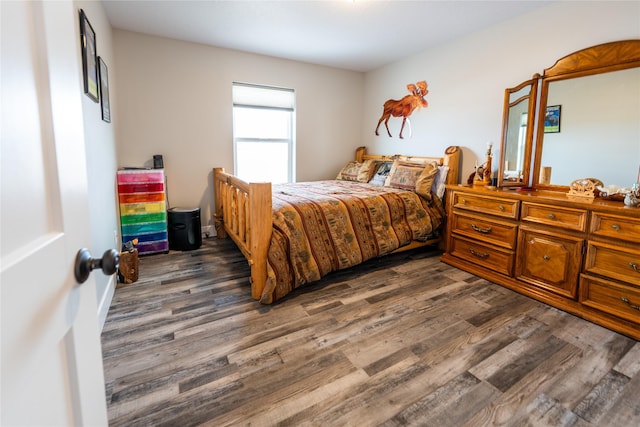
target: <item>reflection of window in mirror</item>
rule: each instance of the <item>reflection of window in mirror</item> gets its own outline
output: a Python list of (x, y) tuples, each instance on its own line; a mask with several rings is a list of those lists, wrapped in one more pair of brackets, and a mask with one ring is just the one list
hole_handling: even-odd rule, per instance
[[(520, 166), (524, 164), (524, 151), (525, 147), (528, 116), (527, 112), (523, 112), (520, 117), (520, 123), (518, 139), (518, 143), (517, 158), (516, 165)], [(515, 171), (519, 180), (522, 181), (523, 177), (523, 172), (521, 167), (518, 167), (516, 171)]]
[(526, 111), (519, 114), (510, 114), (509, 126), (507, 132), (507, 141), (518, 141), (515, 144), (511, 143), (505, 145), (504, 162), (504, 175), (503, 180), (509, 182), (522, 182), (523, 176), (523, 172), (522, 168), (524, 161), (524, 152), (526, 139), (527, 121), (528, 115)]

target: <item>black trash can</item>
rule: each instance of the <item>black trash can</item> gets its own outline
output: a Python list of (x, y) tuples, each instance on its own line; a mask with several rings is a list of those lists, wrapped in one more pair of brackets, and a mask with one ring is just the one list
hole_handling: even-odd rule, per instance
[(170, 208), (168, 211), (168, 230), (169, 250), (187, 251), (197, 249), (201, 246), (202, 242), (200, 212), (200, 208)]

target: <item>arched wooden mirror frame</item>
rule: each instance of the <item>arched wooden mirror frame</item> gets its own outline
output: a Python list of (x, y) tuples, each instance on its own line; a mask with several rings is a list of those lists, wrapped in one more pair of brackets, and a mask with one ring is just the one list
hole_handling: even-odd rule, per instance
[(568, 185), (560, 185), (542, 184), (539, 180), (543, 150), (544, 128), (544, 114), (546, 110), (550, 83), (557, 81), (633, 68), (640, 67), (640, 40), (623, 40), (594, 46), (577, 51), (558, 60), (552, 67), (545, 69), (541, 81), (541, 89), (537, 115), (538, 120), (536, 132), (536, 141), (532, 184), (537, 190), (569, 191)]
[[(535, 110), (540, 74), (535, 74), (532, 79), (526, 81), (515, 87), (505, 89), (504, 99), (502, 137), (500, 151), (500, 159), (498, 170), (497, 187), (517, 187), (528, 186), (530, 181), (531, 156), (535, 122)], [(522, 149), (522, 162), (518, 164), (518, 156), (516, 156), (516, 166), (514, 170), (507, 166), (508, 153), (514, 149), (512, 145), (519, 145), (519, 136), (521, 136), (521, 121), (511, 116), (514, 112), (518, 112), (517, 107), (526, 105), (527, 111), (526, 127)], [(527, 86), (529, 90), (527, 94), (526, 90)], [(513, 99), (514, 95), (518, 97)], [(517, 95), (522, 92), (521, 96)]]

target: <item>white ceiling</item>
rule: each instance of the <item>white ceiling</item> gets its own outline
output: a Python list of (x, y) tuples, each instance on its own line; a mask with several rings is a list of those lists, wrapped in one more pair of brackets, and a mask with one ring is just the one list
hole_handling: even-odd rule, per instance
[(155, 0), (102, 0), (110, 24), (115, 28), (300, 61), (363, 72), (369, 71), (440, 44), (462, 37), (518, 15), (524, 14), (552, 2), (539, 0), (535, 1), (488, 1), (484, 0), (466, 1), (375, 1), (371, 0), (307, 1), (180, 1)]

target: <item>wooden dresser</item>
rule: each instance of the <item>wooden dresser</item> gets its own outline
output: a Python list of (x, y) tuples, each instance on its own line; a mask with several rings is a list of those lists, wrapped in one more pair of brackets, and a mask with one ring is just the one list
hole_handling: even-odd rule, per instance
[(627, 207), (623, 203), (598, 199), (568, 198), (566, 193), (546, 191), (521, 192), (513, 190), (456, 185), (447, 187), (447, 245), (441, 261), (608, 328), (640, 340), (640, 207)]

